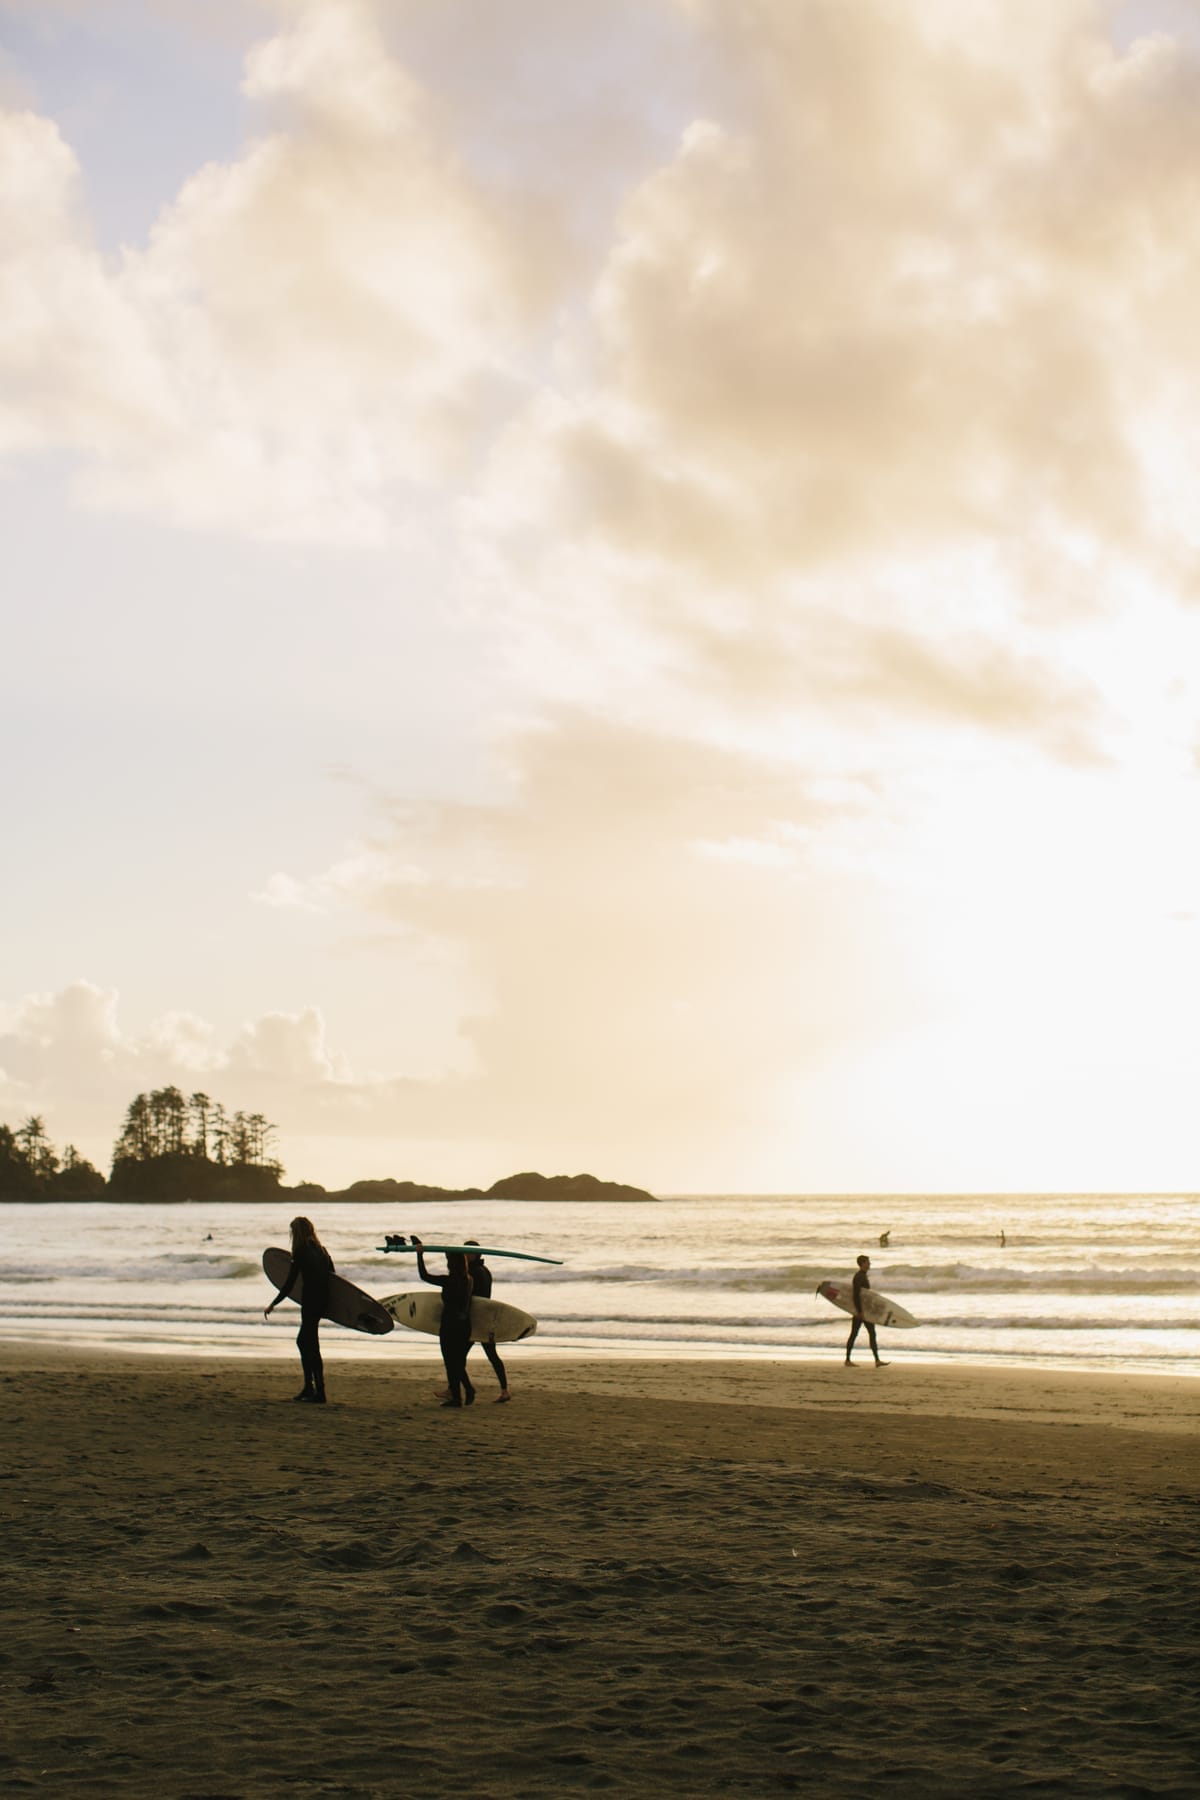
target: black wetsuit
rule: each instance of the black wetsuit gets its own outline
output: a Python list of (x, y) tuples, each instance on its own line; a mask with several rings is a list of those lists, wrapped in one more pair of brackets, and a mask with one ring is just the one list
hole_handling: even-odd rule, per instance
[(300, 1296), (301, 1322), (296, 1341), (302, 1365), (306, 1393), (312, 1393), (319, 1401), (325, 1398), (323, 1364), (319, 1341), (319, 1322), (328, 1312), (331, 1280), (334, 1270), (332, 1259), (321, 1244), (308, 1244), (294, 1255), (286, 1280), (279, 1291), (282, 1296), (288, 1296), (299, 1277), (302, 1283)]
[[(473, 1259), (470, 1266), (473, 1286), (473, 1297), (490, 1298), (492, 1293), (493, 1275), (481, 1258)], [(505, 1368), (496, 1347), (494, 1339), (482, 1340), (482, 1348), (497, 1377), (502, 1392), (507, 1392), (507, 1381)]]
[(442, 1311), (439, 1332), (439, 1340), (450, 1393), (449, 1405), (469, 1404), (475, 1399), (475, 1392), (466, 1371), (466, 1358), (471, 1342), (470, 1307), (473, 1284), (469, 1275), (450, 1273), (440, 1276), (430, 1274), (425, 1266), (423, 1255), (418, 1249), (417, 1260), (420, 1278), (429, 1284), (439, 1286), (442, 1291)]
[(871, 1287), (867, 1271), (859, 1269), (855, 1274), (852, 1285), (854, 1302), (859, 1311), (853, 1320), (846, 1347), (846, 1362), (850, 1363), (852, 1350), (861, 1326), (865, 1324), (872, 1353), (876, 1363), (880, 1362), (875, 1325), (861, 1315), (862, 1291)]

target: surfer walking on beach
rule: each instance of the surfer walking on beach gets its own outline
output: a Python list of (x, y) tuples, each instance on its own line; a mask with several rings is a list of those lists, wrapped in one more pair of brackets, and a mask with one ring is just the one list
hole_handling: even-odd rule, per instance
[[(493, 1284), (493, 1273), (484, 1262), (482, 1253), (476, 1249), (467, 1259), (472, 1282), (472, 1299), (491, 1299)], [(479, 1340), (499, 1383), (500, 1391), (496, 1403), (509, 1403), (512, 1397), (508, 1388), (505, 1365), (498, 1352), (494, 1335), (486, 1339)], [(447, 1387), (440, 1396), (444, 1399), (450, 1399), (450, 1391)], [(475, 1343), (473, 1338), (468, 1343), (467, 1356)], [(465, 1240), (468, 1246), (477, 1244), (477, 1240)]]
[(845, 1359), (846, 1366), (852, 1366), (852, 1350), (861, 1327), (865, 1324), (870, 1346), (876, 1367), (886, 1366), (879, 1354), (875, 1326), (863, 1313), (863, 1292), (870, 1289), (870, 1258), (864, 1254), (857, 1256), (857, 1270), (853, 1278), (852, 1286), (854, 1309), (852, 1324), (846, 1346)]
[[(472, 1295), (482, 1299), (491, 1298), (494, 1275), (484, 1262), (481, 1252), (470, 1255), (468, 1264), (472, 1283)], [(494, 1336), (482, 1341), (482, 1348), (498, 1380), (500, 1391), (497, 1403), (507, 1403), (512, 1399), (508, 1387), (505, 1366), (497, 1350)]]
[(439, 1341), (449, 1389), (449, 1397), (442, 1402), (443, 1406), (456, 1408), (474, 1403), (475, 1391), (466, 1372), (466, 1359), (470, 1344), (470, 1307), (472, 1292), (472, 1278), (466, 1254), (462, 1252), (447, 1252), (447, 1275), (431, 1275), (426, 1268), (421, 1240), (414, 1235), (411, 1241), (416, 1252), (418, 1272), (422, 1281), (442, 1289), (442, 1310), (439, 1331)]
[(263, 1311), (266, 1318), (300, 1281), (301, 1324), (296, 1340), (303, 1370), (304, 1388), (293, 1398), (299, 1402), (326, 1403), (323, 1363), (319, 1343), (319, 1322), (328, 1309), (334, 1265), (329, 1253), (320, 1241), (310, 1220), (299, 1215), (291, 1221), (291, 1266), (275, 1297)]

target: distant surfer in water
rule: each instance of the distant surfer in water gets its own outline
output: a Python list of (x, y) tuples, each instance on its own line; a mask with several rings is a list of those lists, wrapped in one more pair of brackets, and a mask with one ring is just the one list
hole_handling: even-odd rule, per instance
[(862, 1298), (864, 1291), (870, 1289), (869, 1271), (870, 1259), (864, 1254), (857, 1257), (857, 1271), (853, 1278), (852, 1289), (855, 1310), (846, 1346), (845, 1365), (851, 1367), (852, 1361), (851, 1353), (861, 1327), (865, 1324), (871, 1349), (876, 1367), (886, 1366), (880, 1358), (874, 1324), (863, 1315)]
[(304, 1378), (304, 1388), (293, 1398), (298, 1401), (326, 1404), (326, 1395), (319, 1339), (319, 1322), (327, 1312), (334, 1265), (329, 1253), (321, 1243), (310, 1220), (300, 1215), (291, 1222), (291, 1264), (286, 1278), (273, 1300), (264, 1310), (264, 1318), (292, 1291), (299, 1277), (302, 1285), (300, 1296), (301, 1322), (297, 1340)]
[(472, 1292), (472, 1278), (466, 1254), (459, 1252), (447, 1253), (447, 1274), (443, 1276), (431, 1275), (426, 1268), (421, 1240), (414, 1235), (411, 1242), (416, 1251), (418, 1272), (422, 1280), (442, 1289), (442, 1309), (439, 1339), (449, 1390), (443, 1406), (455, 1408), (475, 1403), (475, 1391), (466, 1372), (466, 1358), (470, 1345), (470, 1307)]

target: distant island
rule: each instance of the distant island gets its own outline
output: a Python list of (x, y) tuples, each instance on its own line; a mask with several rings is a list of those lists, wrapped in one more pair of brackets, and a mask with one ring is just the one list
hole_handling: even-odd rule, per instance
[(492, 1200), (589, 1202), (593, 1201), (656, 1202), (656, 1196), (644, 1189), (627, 1184), (603, 1180), (589, 1174), (547, 1176), (530, 1170), (503, 1178), (487, 1188), (449, 1189), (390, 1178), (361, 1180), (344, 1189), (329, 1191), (317, 1184), (305, 1183), (291, 1189), (280, 1189), (300, 1199), (313, 1199), (319, 1202), (384, 1201), (400, 1204)]
[(69, 1144), (60, 1155), (48, 1138), (42, 1118), (32, 1115), (16, 1130), (0, 1122), (0, 1202), (104, 1201), (149, 1203), (198, 1202), (225, 1204), (277, 1198), (300, 1206), (374, 1201), (401, 1204), (490, 1200), (653, 1203), (657, 1198), (645, 1189), (584, 1174), (546, 1176), (531, 1170), (506, 1177), (485, 1188), (450, 1189), (391, 1178), (356, 1181), (345, 1189), (328, 1190), (317, 1183), (282, 1184), (283, 1168), (270, 1152), (276, 1130), (261, 1114), (230, 1112), (202, 1092), (188, 1096), (170, 1086), (134, 1097), (114, 1149), (108, 1178)]

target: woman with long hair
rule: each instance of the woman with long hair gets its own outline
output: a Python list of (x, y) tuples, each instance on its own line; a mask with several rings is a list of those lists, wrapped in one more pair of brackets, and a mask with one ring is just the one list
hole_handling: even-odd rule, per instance
[(299, 1215), (291, 1221), (291, 1266), (273, 1301), (264, 1310), (264, 1318), (300, 1283), (301, 1325), (296, 1339), (303, 1371), (304, 1388), (293, 1397), (296, 1401), (326, 1404), (326, 1395), (319, 1339), (319, 1321), (327, 1312), (334, 1265), (329, 1253), (320, 1241), (311, 1220)]
[(467, 1257), (463, 1252), (447, 1253), (447, 1275), (431, 1275), (426, 1268), (420, 1240), (414, 1236), (412, 1241), (417, 1253), (418, 1272), (423, 1281), (442, 1289), (442, 1311), (439, 1332), (439, 1339), (450, 1395), (441, 1403), (448, 1408), (474, 1404), (475, 1392), (466, 1370), (466, 1359), (471, 1340), (470, 1308), (473, 1283)]

